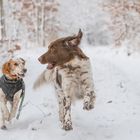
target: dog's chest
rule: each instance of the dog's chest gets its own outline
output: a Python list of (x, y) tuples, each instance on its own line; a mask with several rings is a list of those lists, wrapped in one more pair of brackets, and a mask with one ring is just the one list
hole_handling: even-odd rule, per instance
[(24, 84), (23, 80), (13, 81), (11, 81), (7, 80), (3, 75), (0, 79), (0, 87), (3, 91), (6, 96), (6, 99), (9, 101), (13, 101), (13, 100), (15, 93), (22, 89), (23, 92), (24, 88)]
[(67, 83), (73, 83), (73, 82), (78, 84), (79, 83), (80, 75), (80, 67), (78, 66), (76, 67), (66, 67), (62, 69), (63, 68), (59, 69), (61, 68), (56, 68), (54, 74), (54, 79), (53, 77), (54, 84), (57, 89), (63, 89), (63, 86)]
[(53, 79), (55, 87), (57, 87), (57, 89), (63, 90), (63, 87), (67, 86), (65, 85), (72, 87), (70, 88), (74, 88), (75, 84), (76, 86), (76, 90), (79, 90), (81, 87), (82, 81), (88, 77), (90, 77), (91, 73), (90, 71), (91, 71), (90, 61), (88, 60), (83, 60), (75, 59), (75, 60), (69, 63), (63, 67), (56, 67), (54, 71), (54, 74)]

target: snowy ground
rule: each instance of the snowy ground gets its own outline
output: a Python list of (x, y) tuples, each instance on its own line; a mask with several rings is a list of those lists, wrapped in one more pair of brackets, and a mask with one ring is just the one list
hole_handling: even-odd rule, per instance
[(26, 96), (21, 116), (17, 122), (16, 119), (13, 123), (8, 125), (8, 131), (4, 131), (0, 130), (0, 140), (140, 140), (140, 94), (140, 56), (134, 55), (129, 57), (124, 54), (126, 53), (120, 52), (118, 53), (116, 50), (104, 48), (100, 49), (101, 48), (86, 48), (84, 49), (87, 55), (91, 58), (93, 69), (93, 75), (95, 87), (97, 98), (95, 108), (94, 110), (89, 112), (82, 110), (82, 102), (80, 101), (76, 102), (76, 104), (72, 106), (73, 131), (66, 132), (60, 128), (58, 116), (58, 108), (54, 90), (52, 86), (46, 85), (38, 90), (33, 92), (32, 86), (34, 81), (39, 74), (45, 67), (40, 64), (37, 60), (38, 56), (44, 52), (44, 49), (37, 49), (33, 49), (26, 51), (19, 52), (19, 54), (25, 58), (27, 62), (28, 72), (25, 78), (26, 86)]

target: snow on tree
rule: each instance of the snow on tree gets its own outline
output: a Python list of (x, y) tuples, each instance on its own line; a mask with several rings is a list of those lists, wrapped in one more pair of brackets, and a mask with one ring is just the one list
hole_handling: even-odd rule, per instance
[[(107, 45), (111, 44), (112, 37), (107, 25), (110, 24), (107, 22), (110, 22), (108, 16), (109, 14), (104, 12), (102, 9), (102, 0), (92, 0), (94, 1), (88, 0), (84, 1), (78, 0), (71, 0), (67, 1), (63, 0), (60, 0), (61, 5), (59, 9), (59, 13), (60, 23), (62, 30), (61, 36), (65, 36), (65, 34), (70, 34), (75, 33), (76, 29), (78, 31), (80, 27), (82, 29), (84, 33), (84, 37), (85, 41), (93, 46), (102, 45)], [(72, 5), (71, 7), (69, 6)]]
[[(57, 15), (59, 5), (57, 1), (55, 0), (4, 0), (5, 18), (4, 16), (5, 21), (6, 31), (6, 40), (11, 43), (15, 45), (15, 42), (19, 42), (25, 46), (29, 46), (30, 42), (36, 43), (36, 45), (45, 46), (47, 42), (47, 40), (55, 39), (57, 37), (57, 33), (59, 30), (59, 23), (56, 15)], [(2, 31), (3, 28), (1, 28), (1, 33)], [(1, 24), (0, 27), (3, 27)]]
[(56, 15), (58, 8), (58, 2), (57, 2), (54, 0), (51, 1), (47, 0), (25, 0), (17, 1), (13, 0), (12, 2), (18, 5), (21, 5), (20, 9), (18, 9), (15, 11), (13, 11), (13, 14), (18, 21), (25, 27), (27, 34), (27, 39), (31, 40), (29, 41), (35, 41), (36, 39), (36, 43), (40, 44), (41, 46), (45, 46), (48, 35), (53, 37), (54, 33), (57, 34), (58, 28), (57, 24)]
[(103, 5), (104, 9), (109, 12), (111, 16), (111, 20), (112, 22), (110, 26), (110, 28), (113, 32), (114, 34), (115, 46), (121, 46), (124, 41), (127, 41), (130, 46), (131, 43), (131, 48), (135, 49), (140, 46), (140, 41), (138, 41), (138, 36), (140, 36), (140, 1), (138, 0), (106, 0)]
[(3, 1), (4, 0), (0, 0), (0, 47), (2, 46), (5, 36), (6, 38), (5, 25), (4, 12)]
[(47, 46), (47, 41), (49, 41), (53, 40), (57, 38), (57, 34), (59, 30), (59, 23), (57, 17), (56, 19), (59, 5), (57, 1), (58, 0), (0, 0), (0, 48), (1, 46), (0, 53), (0, 59), (3, 61), (10, 58), (14, 56), (15, 52), (23, 48), (28, 48), (34, 46)]

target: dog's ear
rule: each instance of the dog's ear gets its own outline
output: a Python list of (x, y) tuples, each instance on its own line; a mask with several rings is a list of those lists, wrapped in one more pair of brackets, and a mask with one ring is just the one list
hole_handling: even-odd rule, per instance
[(3, 65), (2, 70), (3, 74), (9, 74), (10, 72), (10, 61), (7, 62)]
[(82, 36), (83, 36), (83, 34), (80, 28), (77, 36), (69, 37), (68, 36), (65, 40), (65, 43), (67, 46), (74, 47), (78, 46), (80, 44)]

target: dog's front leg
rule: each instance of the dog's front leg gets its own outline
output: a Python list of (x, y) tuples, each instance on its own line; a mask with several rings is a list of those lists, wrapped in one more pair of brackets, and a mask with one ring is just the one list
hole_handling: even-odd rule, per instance
[(56, 89), (58, 99), (59, 111), (59, 118), (61, 122), (62, 123), (63, 123), (64, 117), (64, 113), (63, 100), (64, 96), (62, 91), (57, 91)]
[(9, 114), (10, 114), (6, 104), (6, 101), (2, 102), (0, 101), (1, 110), (4, 120), (7, 120), (7, 122), (9, 118)]
[(4, 116), (2, 109), (0, 107), (0, 128), (2, 129), (6, 129)]
[(23, 90), (21, 90), (17, 92), (14, 96), (13, 102), (12, 102), (10, 115), (9, 120), (10, 121), (15, 117), (18, 106), (20, 99), (22, 91)]
[(62, 123), (62, 125), (63, 129), (67, 130), (71, 130), (72, 129), (71, 114), (71, 91), (69, 91), (73, 88), (71, 87), (72, 83), (72, 76), (67, 74), (70, 72), (66, 70), (68, 69), (64, 69), (64, 70), (57, 71), (55, 83), (56, 84), (55, 86), (58, 97), (59, 107), (59, 116), (60, 120)]
[(57, 92), (58, 99), (59, 109), (59, 118), (62, 124), (62, 128), (66, 130), (71, 130), (72, 129), (71, 114), (70, 115), (71, 111), (71, 100), (69, 96), (64, 95), (64, 93), (62, 92)]
[(9, 111), (7, 111), (9, 110), (5, 111), (5, 107), (3, 106), (5, 106), (1, 101), (0, 104), (0, 108), (1, 106), (0, 111), (0, 128), (3, 129), (7, 129), (5, 124), (5, 120), (8, 120), (9, 116)]
[(71, 85), (71, 80), (63, 75), (64, 77), (62, 79), (62, 90), (64, 92), (60, 95), (61, 101), (61, 103), (59, 107), (61, 107), (60, 112), (61, 110), (62, 116), (61, 114), (62, 121), (63, 129), (67, 130), (71, 130), (72, 128), (71, 113), (71, 98), (70, 94), (71, 96), (71, 91), (70, 91), (72, 87), (71, 88), (72, 83)]
[(67, 130), (71, 130), (72, 128), (71, 113), (71, 100), (70, 96), (66, 95), (65, 96), (64, 95), (62, 99), (63, 107), (63, 120), (62, 125), (63, 123), (63, 129)]
[(4, 93), (3, 92), (1, 88), (0, 91), (0, 128), (2, 129), (6, 129), (5, 122), (5, 120), (8, 120), (9, 116), (9, 111), (6, 104), (7, 104), (7, 101)]
[(87, 90), (87, 92), (85, 92), (84, 99), (84, 104), (83, 109), (86, 110), (90, 110), (94, 108), (95, 100), (96, 96), (95, 98), (94, 91), (90, 90), (92, 91), (88, 90), (90, 91)]
[(89, 71), (84, 71), (86, 72), (82, 72), (81, 75), (81, 80), (82, 88), (84, 92), (84, 104), (83, 109), (85, 110), (89, 110), (93, 108), (94, 108), (95, 98), (96, 98), (94, 90), (93, 80), (92, 77), (92, 73), (91, 75)]

